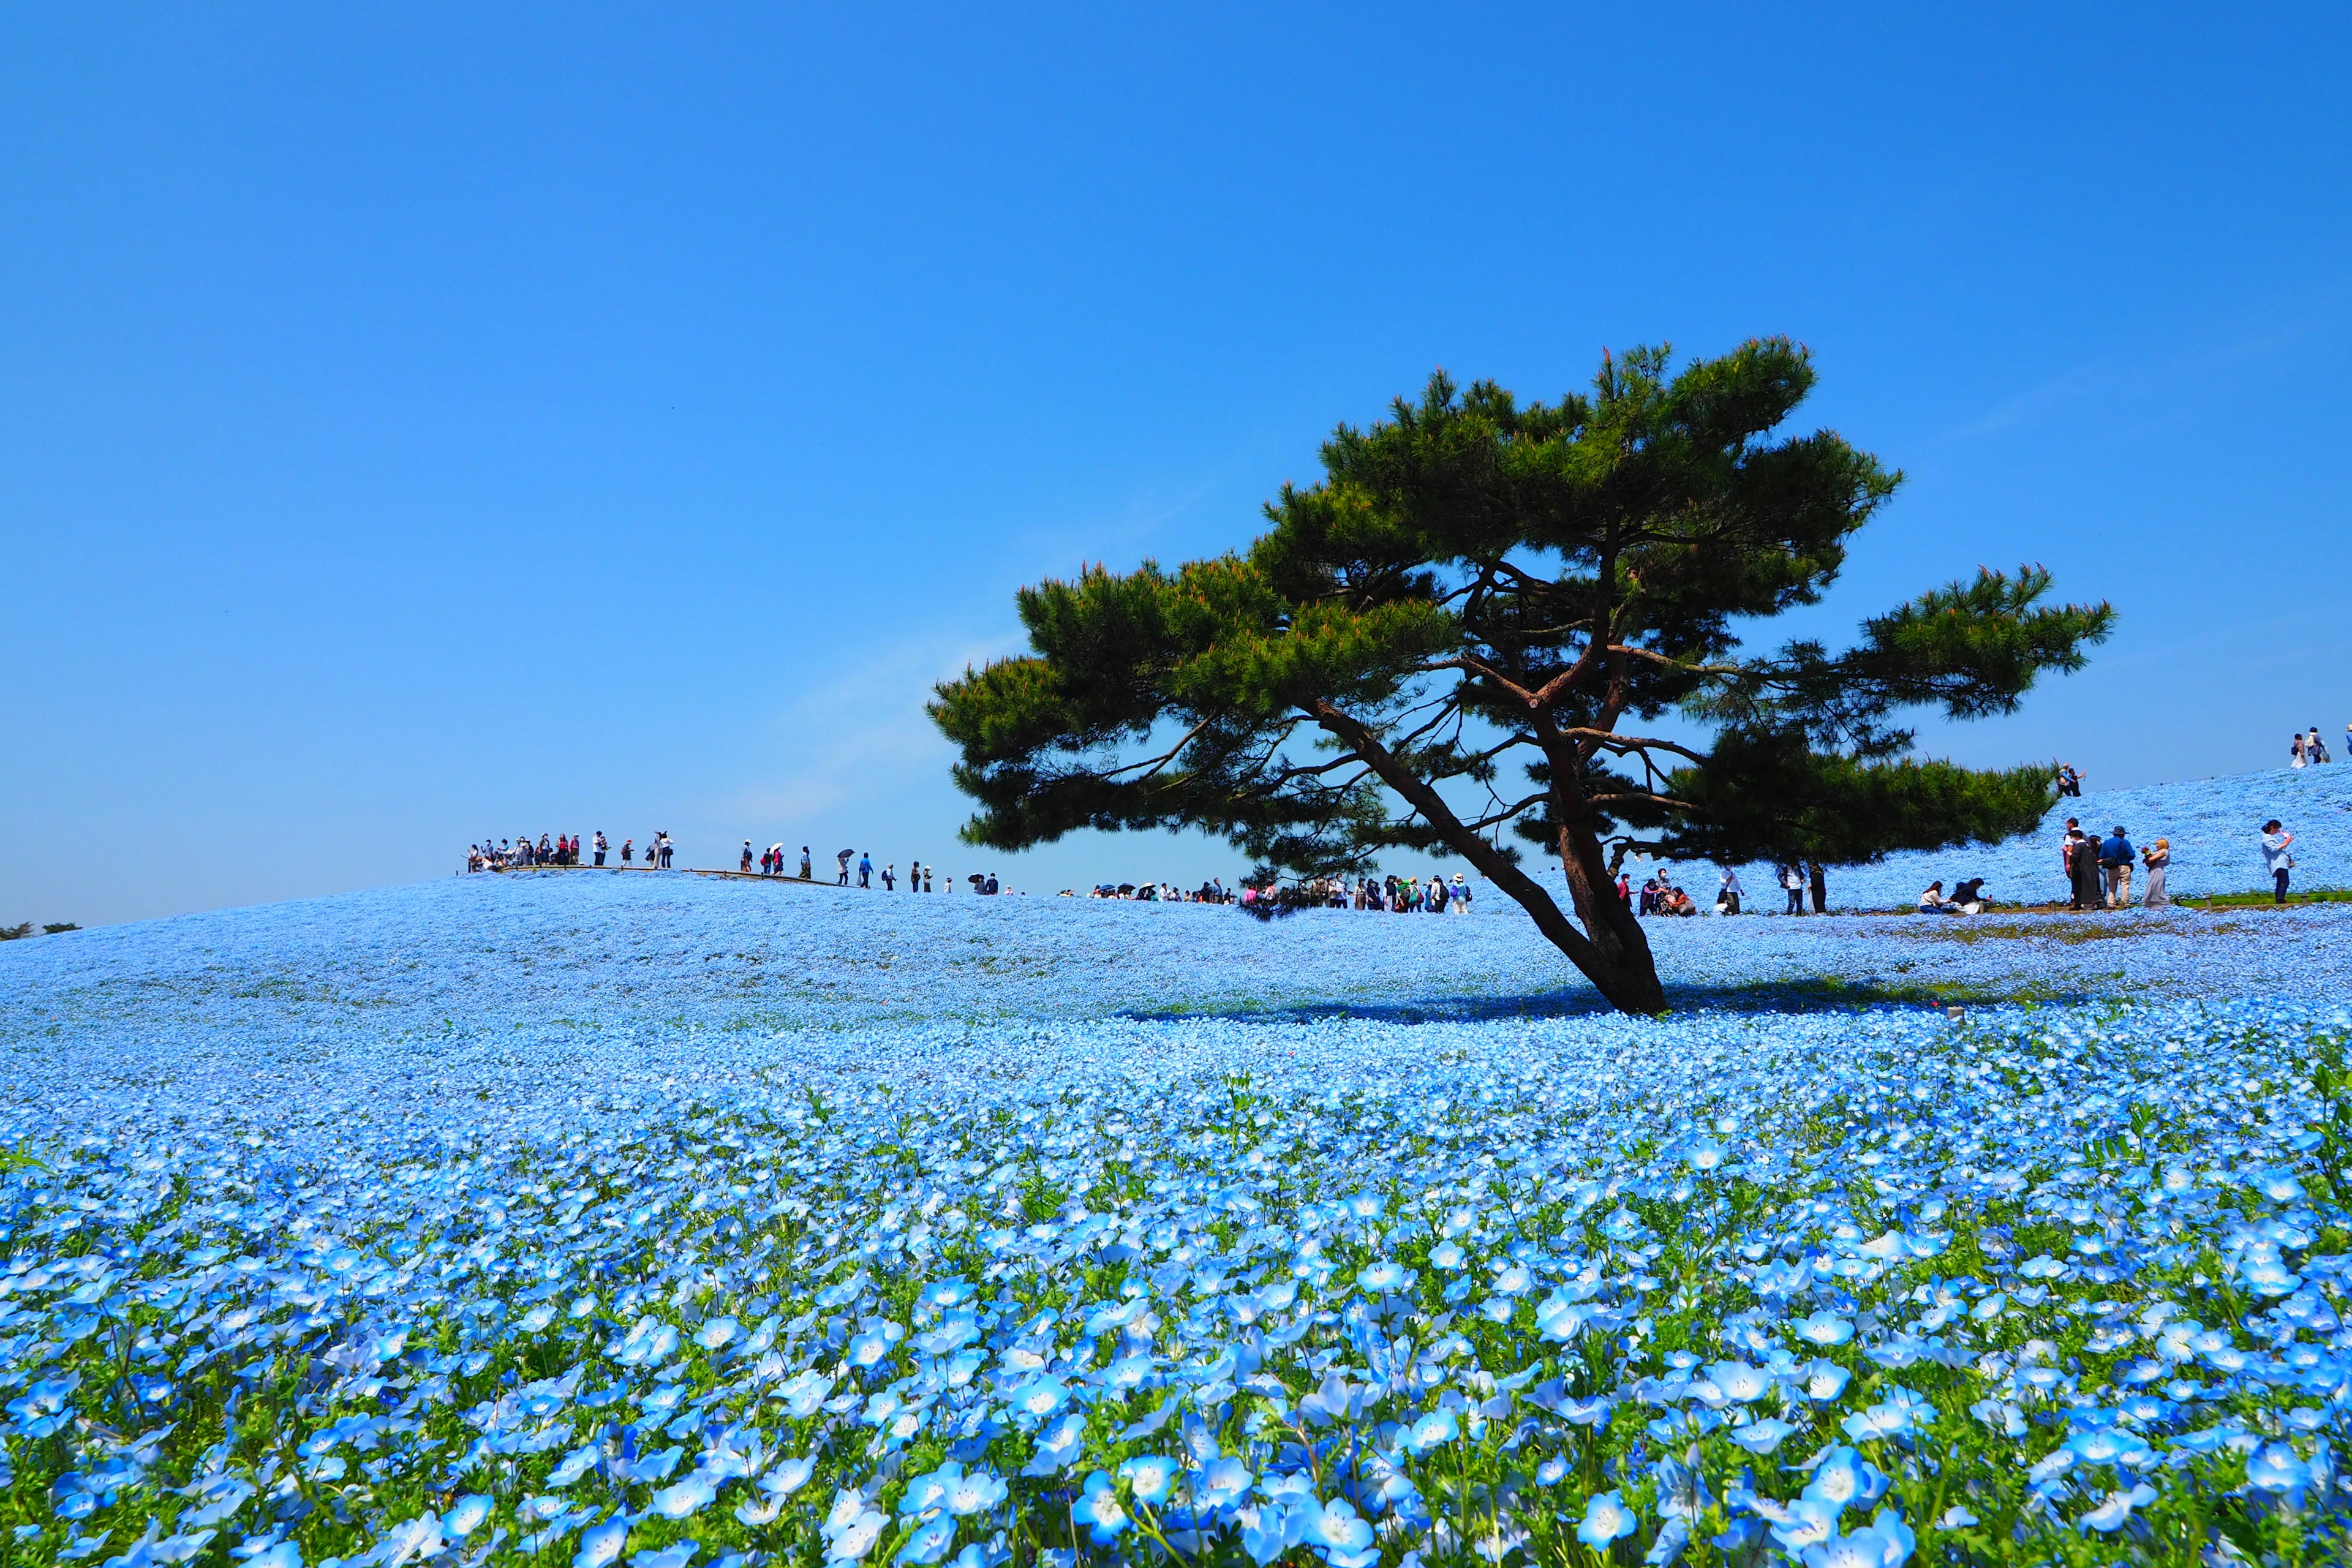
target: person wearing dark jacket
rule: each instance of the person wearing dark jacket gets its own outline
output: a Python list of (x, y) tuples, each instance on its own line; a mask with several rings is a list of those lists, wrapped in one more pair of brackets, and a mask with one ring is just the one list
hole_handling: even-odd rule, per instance
[(2118, 824), (2110, 837), (2099, 844), (2098, 858), (2105, 882), (2105, 900), (2108, 908), (2123, 908), (2131, 902), (2132, 865), (2137, 852), (2128, 840), (2124, 828)]
[(2077, 827), (2071, 832), (2068, 840), (2068, 867), (2071, 887), (2070, 908), (2076, 910), (2094, 910), (2103, 907), (2103, 889), (2097, 858), (2098, 843)]

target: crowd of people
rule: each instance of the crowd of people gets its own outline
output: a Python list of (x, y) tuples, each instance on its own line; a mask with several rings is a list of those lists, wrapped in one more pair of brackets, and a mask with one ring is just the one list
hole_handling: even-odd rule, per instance
[[(606, 866), (611, 845), (601, 829), (593, 834), (589, 848), (584, 851), (580, 835), (541, 835), (534, 844), (527, 833), (515, 839), (486, 839), (468, 847), (467, 869), (471, 872), (582, 865)], [(674, 852), (667, 831), (658, 831), (647, 840), (643, 860), (646, 868), (669, 868)], [(633, 838), (624, 840), (619, 855), (622, 865), (634, 865), (636, 852)], [(593, 855), (593, 861), (583, 860), (583, 854)]]
[[(2069, 816), (2059, 850), (2071, 909), (2078, 910), (2166, 907), (2171, 851), (2168, 837), (2137, 849), (2122, 824), (2103, 839)], [(1475, 890), (1463, 873), (1433, 872), (1425, 879), (1395, 875), (1311, 879), (1289, 897), (1332, 909), (1382, 912), (1469, 913)], [(483, 840), (467, 847), (467, 872), (608, 864), (609, 840), (600, 829), (584, 844), (578, 834)], [(1244, 887), (1235, 894), (1213, 878), (1191, 891), (1165, 882), (1098, 884), (1086, 895), (1094, 899), (1245, 905), (1274, 896), (1274, 889)], [(1661, 866), (1638, 889), (1621, 873), (1613, 889), (1625, 907), (1644, 917), (1689, 918), (1700, 913), (1700, 904)], [(1918, 894), (1916, 908), (1923, 913), (1976, 915), (1992, 903), (1980, 876), (1954, 881), (1933, 880)], [(2294, 838), (2273, 819), (2261, 829), (2259, 847), (2276, 902), (2286, 902)], [(625, 838), (617, 853), (622, 868), (671, 869), (675, 849), (667, 831), (656, 830), (640, 853), (633, 838)], [(758, 853), (747, 837), (739, 855), (739, 872), (780, 879), (793, 875), (793, 859), (781, 841)], [(834, 885), (871, 889), (877, 876), (870, 854), (845, 848), (835, 853)], [(1790, 915), (1802, 914), (1809, 877), (1807, 868), (1785, 863), (1773, 868)], [(955, 877), (940, 878), (933, 867), (910, 858), (903, 889), (911, 892), (956, 891)], [(1740, 914), (1745, 891), (1735, 869), (1722, 869), (1712, 906), (1717, 915)], [(2316, 727), (2295, 739), (2295, 767), (2329, 761)], [(1004, 891), (996, 875), (974, 872), (963, 879), (971, 894), (995, 895)], [(796, 879), (814, 881), (813, 853), (804, 844), (797, 856)], [(893, 861), (877, 873), (883, 891), (900, 890), (901, 878)], [(2079, 795), (2080, 773), (2061, 765), (2060, 794)], [(2135, 866), (2141, 872), (2139, 897), (2134, 899)]]
[[(951, 875), (941, 879), (934, 866), (911, 858), (903, 881), (894, 860), (877, 872), (868, 852), (845, 848), (835, 853), (835, 870), (833, 885), (844, 888), (854, 887), (871, 890), (878, 879), (882, 891), (929, 892), (956, 890), (956, 879)], [(814, 881), (813, 855), (809, 846), (799, 847), (796, 873), (786, 870), (794, 862), (780, 841), (757, 856), (758, 875), (772, 878)], [(996, 875), (972, 872), (963, 879), (972, 894), (996, 895), (1005, 891)], [(754, 870), (753, 841), (746, 839), (740, 853), (739, 870), (748, 875)]]
[[(1234, 896), (1224, 888), (1220, 880), (1213, 879), (1189, 892), (1170, 883), (1108, 883), (1095, 885), (1086, 896), (1091, 899), (1120, 900), (1223, 904), (1235, 901)], [(1076, 897), (1075, 889), (1065, 889), (1059, 896)], [(1255, 889), (1245, 889), (1245, 896), (1254, 893)]]

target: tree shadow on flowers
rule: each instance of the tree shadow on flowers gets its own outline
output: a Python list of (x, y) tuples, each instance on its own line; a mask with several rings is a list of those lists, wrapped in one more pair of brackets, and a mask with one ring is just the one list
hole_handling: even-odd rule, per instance
[[(1665, 987), (1670, 1014), (1801, 1014), (2015, 1005), (2067, 1005), (2100, 1001), (2100, 994), (2076, 987), (2053, 987), (2036, 982), (2010, 986), (1917, 982), (1892, 983), (1824, 976), (1711, 985), (1670, 984)], [(1513, 994), (1463, 994), (1375, 1000), (1237, 1001), (1125, 1011), (1121, 1016), (1141, 1021), (1206, 1019), (1292, 1023), (1352, 1020), (1388, 1023), (1474, 1022), (1616, 1016), (1596, 990), (1581, 985)]]

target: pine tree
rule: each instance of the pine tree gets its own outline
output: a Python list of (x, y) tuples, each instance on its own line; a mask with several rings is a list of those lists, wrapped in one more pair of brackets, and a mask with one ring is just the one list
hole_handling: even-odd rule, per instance
[[(2046, 765), (1984, 772), (1916, 757), (1903, 711), (1928, 708), (1962, 719), (2011, 711), (2042, 671), (2076, 669), (2113, 621), (2108, 605), (2046, 605), (2050, 574), (2034, 566), (1943, 586), (1864, 625), (1856, 645), (1835, 652), (1811, 639), (1750, 651), (1737, 626), (1816, 602), (1842, 569), (1848, 541), (1894, 494), (1902, 478), (1832, 432), (1780, 433), (1815, 381), (1808, 352), (1777, 338), (1675, 370), (1664, 347), (1605, 357), (1591, 395), (1524, 405), (1490, 382), (1459, 388), (1442, 374), (1370, 428), (1340, 427), (1320, 450), (1324, 477), (1310, 488), (1284, 487), (1248, 552), (1118, 574), (1097, 567), (1021, 591), (1017, 605), (1034, 650), (940, 685), (929, 713), (961, 752), (955, 780), (980, 803), (965, 840), (1014, 850), (1081, 828), (1206, 827), (1257, 858), (1265, 872), (1342, 874), (1401, 848), (1458, 854), (1519, 905), (1616, 1007), (1655, 1014), (1666, 1001), (1641, 924), (1612, 890), (1623, 857), (1850, 863), (2029, 830), (2052, 799)], [(1528, 869), (1504, 828), (1560, 865), (1574, 918)]]

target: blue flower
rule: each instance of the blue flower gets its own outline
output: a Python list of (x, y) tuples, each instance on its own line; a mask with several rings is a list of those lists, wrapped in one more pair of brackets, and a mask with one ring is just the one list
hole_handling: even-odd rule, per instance
[(1156, 1506), (1163, 1502), (1181, 1470), (1176, 1460), (1154, 1456), (1129, 1458), (1118, 1467), (1118, 1479), (1128, 1484), (1138, 1501)]
[(938, 1563), (945, 1556), (956, 1535), (956, 1521), (952, 1515), (942, 1514), (921, 1524), (911, 1533), (894, 1558), (895, 1562), (925, 1564)]
[(1888, 1509), (1880, 1510), (1871, 1525), (1805, 1548), (1801, 1556), (1805, 1568), (1897, 1568), (1909, 1559), (1916, 1547), (1916, 1537), (1902, 1519)]
[(1605, 1552), (1612, 1543), (1633, 1533), (1638, 1522), (1633, 1513), (1624, 1506), (1617, 1490), (1613, 1489), (1595, 1495), (1589, 1501), (1583, 1517), (1576, 1531), (1579, 1540), (1597, 1551)]
[(1090, 1540), (1097, 1546), (1108, 1545), (1131, 1527), (1131, 1521), (1119, 1501), (1115, 1486), (1107, 1473), (1097, 1470), (1088, 1476), (1075, 1509), (1075, 1517), (1088, 1529)]

